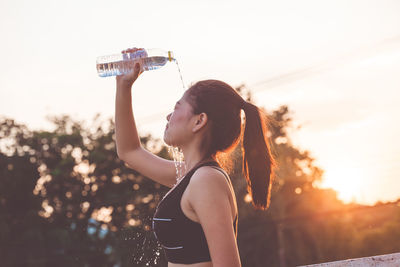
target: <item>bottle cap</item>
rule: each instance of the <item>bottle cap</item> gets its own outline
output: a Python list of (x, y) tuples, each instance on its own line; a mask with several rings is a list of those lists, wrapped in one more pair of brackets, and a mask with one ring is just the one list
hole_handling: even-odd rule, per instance
[(171, 63), (173, 59), (174, 60), (172, 51), (168, 51), (168, 58)]

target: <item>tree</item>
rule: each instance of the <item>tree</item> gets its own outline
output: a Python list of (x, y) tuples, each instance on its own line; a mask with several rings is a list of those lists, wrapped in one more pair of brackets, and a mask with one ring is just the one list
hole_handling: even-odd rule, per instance
[[(135, 261), (142, 262), (160, 260), (156, 257), (158, 252), (155, 239), (151, 234), (151, 215), (161, 195), (165, 193), (166, 188), (145, 178), (133, 170), (128, 168), (116, 156), (112, 121), (106, 126), (98, 120), (99, 116), (95, 118), (92, 126), (85, 128), (84, 123), (74, 121), (68, 116), (50, 118), (55, 126), (54, 132), (38, 131), (30, 132), (25, 126), (16, 124), (12, 119), (2, 119), (1, 124), (1, 136), (5, 137), (4, 148), (1, 155), (2, 177), (1, 183), (2, 197), (1, 214), (7, 214), (2, 221), (4, 231), (2, 241), (5, 248), (21, 228), (30, 229), (26, 220), (27, 213), (34, 217), (40, 224), (39, 230), (43, 243), (37, 244), (37, 240), (25, 240), (15, 239), (18, 249), (10, 246), (10, 251), (15, 251), (16, 257), (10, 260), (10, 265), (15, 264), (24, 259), (16, 254), (23, 247), (38, 247), (43, 253), (31, 261), (46, 265), (52, 260), (71, 266), (89, 264), (95, 266), (101, 266), (117, 262), (128, 265)], [(158, 141), (146, 136), (141, 139), (142, 144), (150, 150)], [(163, 148), (158, 152), (162, 156), (167, 156), (167, 151)], [(23, 206), (27, 204), (36, 205), (30, 210)], [(21, 218), (21, 227), (18, 223), (17, 218)], [(11, 213), (13, 209), (17, 214)], [(143, 247), (144, 242), (148, 247)]]
[[(38, 173), (34, 160), (29, 154), (24, 152), (25, 147), (19, 147), (19, 151), (9, 152), (8, 155), (0, 154), (0, 256), (2, 260), (2, 266), (8, 266), (23, 265), (25, 260), (30, 261), (34, 259), (36, 254), (45, 255), (42, 246), (45, 238), (42, 232), (42, 228), (44, 221), (36, 212), (41, 209), (41, 203), (39, 198), (31, 193), (35, 186)], [(6, 147), (10, 144), (5, 143), (4, 137), (13, 135), (15, 137), (24, 138), (28, 132), (27, 128), (17, 124), (12, 120), (0, 120), (0, 129), (1, 145)], [(20, 256), (24, 254), (24, 259)]]
[[(9, 118), (0, 118), (0, 254), (3, 266), (51, 266), (55, 263), (60, 266), (166, 266), (166, 260), (151, 230), (151, 219), (157, 204), (168, 189), (127, 167), (116, 155), (113, 119), (102, 121), (97, 115), (89, 126), (68, 116), (48, 117), (55, 127), (52, 131), (33, 131)], [(333, 190), (316, 188), (315, 182), (323, 179), (323, 171), (315, 165), (309, 151), (301, 151), (292, 144), (287, 130), (292, 127), (289, 107), (282, 106), (272, 112), (264, 110), (270, 129), (271, 150), (277, 159), (278, 167), (274, 181), (270, 208), (266, 211), (254, 210), (250, 203), (246, 182), (241, 173), (242, 167), (241, 151), (239, 145), (231, 154), (234, 164), (230, 174), (236, 194), (239, 212), (238, 245), (243, 266), (292, 266), (400, 251), (398, 221), (392, 214), (400, 214), (398, 203), (383, 203), (370, 207), (354, 204), (343, 205)], [(167, 148), (160, 141), (149, 135), (141, 137), (141, 143), (148, 150), (164, 158), (171, 159)], [(250, 103), (252, 99), (250, 91), (244, 85), (236, 88)]]

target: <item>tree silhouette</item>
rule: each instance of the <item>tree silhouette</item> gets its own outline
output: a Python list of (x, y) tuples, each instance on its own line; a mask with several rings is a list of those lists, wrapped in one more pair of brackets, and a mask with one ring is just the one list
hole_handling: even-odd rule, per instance
[[(112, 118), (104, 121), (97, 114), (89, 125), (65, 115), (49, 117), (55, 128), (51, 131), (33, 131), (9, 118), (0, 118), (0, 253), (2, 266), (122, 266), (166, 266), (166, 260), (151, 230), (151, 220), (157, 204), (168, 189), (131, 169), (118, 159), (115, 148), (114, 124)], [(241, 151), (239, 146), (231, 153), (234, 165), (230, 173), (236, 194), (239, 212), (238, 243), (242, 265), (247, 267), (272, 266), (293, 266), (356, 257), (396, 252), (400, 250), (399, 214), (400, 206), (396, 203), (384, 203), (369, 207), (353, 204), (344, 204), (338, 200), (334, 190), (315, 188), (315, 182), (323, 179), (323, 171), (315, 165), (309, 151), (300, 151), (291, 141), (287, 130), (292, 127), (289, 107), (283, 106), (271, 112), (263, 109), (270, 127), (269, 134), (272, 152), (276, 156), (279, 168), (274, 181), (270, 208), (266, 212), (253, 209), (247, 193), (246, 182), (241, 173), (242, 167)], [(148, 150), (164, 158), (171, 159), (167, 149), (162, 142), (149, 135), (141, 137), (141, 143)], [(251, 91), (244, 84), (236, 89), (248, 101), (252, 101)]]

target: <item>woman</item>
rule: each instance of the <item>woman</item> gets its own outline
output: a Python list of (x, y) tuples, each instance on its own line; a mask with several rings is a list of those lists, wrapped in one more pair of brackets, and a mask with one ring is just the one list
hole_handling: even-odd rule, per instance
[[(242, 130), (241, 110), (244, 110), (246, 118), (243, 141), (243, 170), (254, 207), (261, 209), (268, 209), (273, 173), (272, 169), (275, 165), (268, 143), (264, 118), (256, 106), (247, 102), (228, 84), (215, 80), (200, 81), (190, 87), (176, 104), (173, 112), (167, 116), (167, 123), (163, 138), (167, 145), (181, 148), (184, 156), (187, 173), (178, 182), (174, 161), (163, 159), (142, 148), (135, 124), (131, 103), (131, 87), (141, 72), (138, 63), (131, 73), (116, 77), (117, 86), (115, 120), (117, 148), (118, 156), (132, 168), (149, 178), (172, 189), (164, 197), (158, 206), (153, 219), (154, 234), (161, 243), (170, 267), (186, 266), (199, 267), (236, 267), (241, 266), (236, 239), (238, 214), (235, 195), (229, 177), (218, 162), (221, 152), (231, 152), (240, 140)], [(133, 53), (137, 48), (122, 51), (122, 53)]]

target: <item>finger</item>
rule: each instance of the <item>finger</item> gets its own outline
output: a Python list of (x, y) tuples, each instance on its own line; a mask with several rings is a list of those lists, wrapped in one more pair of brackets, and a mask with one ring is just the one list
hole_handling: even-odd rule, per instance
[(140, 64), (141, 63), (136, 63), (135, 66), (135, 72), (139, 74), (140, 74), (140, 69), (141, 71)]
[(137, 66), (140, 64), (136, 63), (133, 67), (133, 69), (126, 75), (129, 77), (131, 78), (129, 79), (136, 79), (138, 77), (139, 73), (140, 66)]

